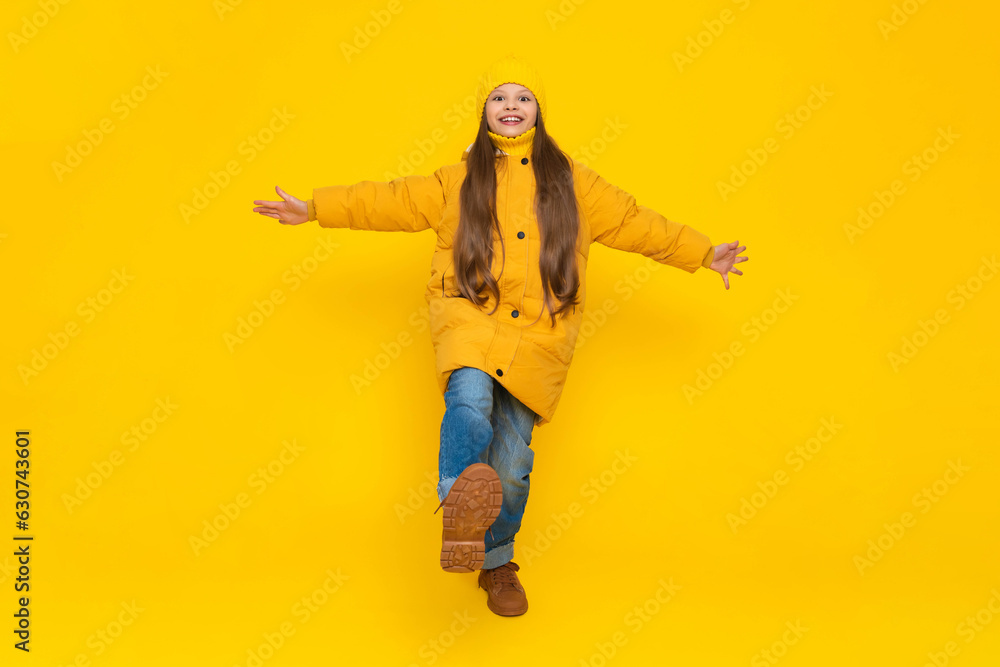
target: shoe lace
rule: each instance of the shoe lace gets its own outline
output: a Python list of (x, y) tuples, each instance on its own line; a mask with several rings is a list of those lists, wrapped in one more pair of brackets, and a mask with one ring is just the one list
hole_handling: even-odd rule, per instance
[(519, 591), (524, 591), (521, 587), (518, 579), (515, 573), (520, 567), (512, 561), (493, 569), (489, 571), (494, 582), (501, 588), (505, 586), (509, 586)]

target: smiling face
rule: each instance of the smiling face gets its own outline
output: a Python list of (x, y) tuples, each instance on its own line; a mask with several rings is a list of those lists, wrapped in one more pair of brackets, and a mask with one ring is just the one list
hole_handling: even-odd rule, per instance
[(536, 99), (530, 90), (517, 83), (505, 83), (493, 90), (487, 98), (484, 112), (486, 116), (489, 129), (496, 134), (508, 137), (515, 137), (535, 126), (538, 107)]

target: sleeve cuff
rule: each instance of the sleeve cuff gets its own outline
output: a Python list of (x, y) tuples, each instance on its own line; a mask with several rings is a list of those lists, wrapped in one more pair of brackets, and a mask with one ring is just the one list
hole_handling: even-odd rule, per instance
[(307, 215), (309, 221), (314, 221), (317, 219), (315, 209), (314, 199), (312, 198), (306, 201), (307, 207)]
[(714, 260), (715, 253), (715, 249), (713, 245), (703, 259), (701, 266), (705, 268), (709, 268)]

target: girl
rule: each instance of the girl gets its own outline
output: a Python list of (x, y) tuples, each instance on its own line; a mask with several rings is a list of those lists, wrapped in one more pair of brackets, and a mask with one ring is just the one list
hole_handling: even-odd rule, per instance
[(530, 445), (533, 427), (549, 423), (555, 412), (571, 362), (586, 302), (585, 274), (591, 242), (643, 255), (691, 273), (704, 266), (720, 273), (728, 290), (728, 273), (743, 275), (733, 264), (748, 261), (737, 241), (713, 247), (706, 234), (662, 217), (563, 152), (548, 134), (545, 125), (545, 94), (539, 74), (525, 61), (510, 54), (493, 64), (479, 81), (476, 106), (482, 111), (477, 136), (457, 163), (441, 167), (430, 176), (413, 175), (386, 182), (369, 181), (314, 189), (312, 200), (302, 201), (275, 187), (282, 201), (254, 201), (256, 212), (294, 226), (314, 219), (322, 227), (415, 232), (432, 228), (438, 237), (426, 290), (438, 382), (445, 401), (439, 456), (439, 509), (444, 508), (441, 565), (446, 571), (467, 572), (479, 570), (479, 585), (487, 591), (487, 606), (498, 615), (515, 616), (527, 611), (527, 600), (513, 561), (513, 540), (522, 523), (534, 455)]

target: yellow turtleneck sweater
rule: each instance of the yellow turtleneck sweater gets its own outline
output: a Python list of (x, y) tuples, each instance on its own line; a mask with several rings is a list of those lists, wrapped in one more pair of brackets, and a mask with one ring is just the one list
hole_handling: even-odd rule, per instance
[(494, 146), (499, 149), (510, 155), (522, 156), (531, 154), (536, 127), (532, 126), (530, 129), (515, 137), (507, 137), (500, 135), (488, 130), (488, 134), (492, 141)]

